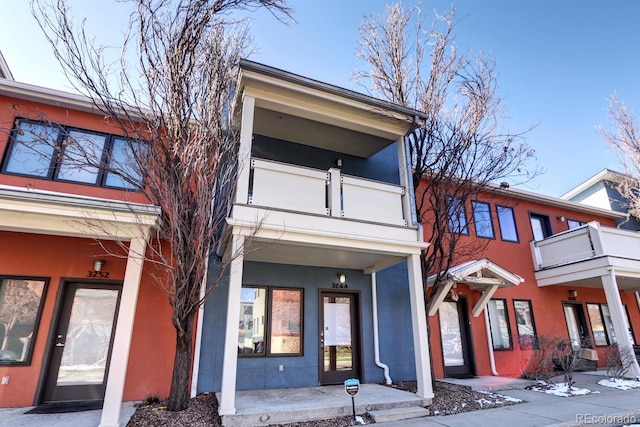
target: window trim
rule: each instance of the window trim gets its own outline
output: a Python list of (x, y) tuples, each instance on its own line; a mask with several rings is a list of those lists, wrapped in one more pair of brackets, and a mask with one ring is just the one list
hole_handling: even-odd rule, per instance
[[(518, 335), (518, 341), (520, 348), (524, 348), (529, 349), (529, 348), (536, 349), (538, 348), (538, 342), (537, 329), (535, 321), (535, 317), (533, 312), (532, 301), (531, 299), (526, 299), (518, 298), (512, 300), (513, 309), (516, 322), (516, 328)], [(533, 334), (531, 340), (531, 347), (527, 346), (523, 347), (523, 337), (520, 332), (517, 315), (516, 302), (526, 302), (528, 306), (530, 315), (531, 323), (533, 330)]]
[[(618, 341), (616, 336), (616, 343), (612, 342), (609, 330), (606, 323), (602, 308), (603, 305), (607, 305), (610, 314), (611, 313), (607, 302), (586, 302), (587, 311), (587, 315), (589, 323), (589, 327), (591, 335), (593, 338), (593, 345), (596, 347), (607, 347), (613, 345), (617, 345)], [(589, 305), (594, 305), (598, 306), (598, 311), (601, 319), (605, 334), (606, 344), (598, 344), (596, 343), (592, 320), (589, 311)], [(628, 324), (629, 330), (626, 337), (628, 338), (632, 338), (634, 342), (633, 344), (634, 346), (636, 342), (632, 323), (630, 319), (627, 305), (623, 303), (623, 307), (625, 311), (626, 319)], [(615, 329), (613, 332), (615, 333)]]
[[(119, 138), (126, 140), (125, 136), (107, 133), (70, 126), (61, 125), (54, 123), (18, 117), (14, 121), (2, 160), (0, 167), (0, 172), (4, 174), (44, 180), (65, 183), (101, 188), (114, 189), (124, 191), (140, 191), (144, 184), (141, 176), (141, 181), (139, 186), (130, 185), (125, 187), (115, 186), (106, 184), (107, 177), (110, 172), (108, 168), (115, 140)], [(18, 135), (18, 131), (21, 123), (26, 123), (37, 125), (47, 126), (54, 129), (57, 133), (56, 139), (53, 143), (53, 150), (46, 175), (38, 175), (9, 171), (7, 169), (15, 146), (19, 143), (17, 139)], [(58, 178), (59, 172), (64, 159), (64, 150), (63, 143), (72, 131), (96, 135), (101, 135), (105, 137), (105, 141), (101, 156), (95, 183)]]
[(50, 280), (50, 277), (32, 276), (8, 275), (0, 275), (0, 283), (4, 280), (10, 279), (17, 280), (22, 280), (43, 281), (43, 286), (42, 293), (34, 322), (32, 336), (29, 348), (26, 357), (24, 361), (12, 361), (0, 360), (0, 366), (31, 366), (35, 345), (46, 298)]
[(509, 351), (514, 350), (514, 345), (510, 326), (510, 322), (507, 302), (506, 298), (491, 298), (487, 303), (487, 310), (491, 302), (492, 301), (502, 301), (504, 306), (505, 314), (505, 320), (507, 329), (508, 337), (509, 342), (508, 343), (509, 347), (504, 347), (496, 348), (496, 345), (493, 339), (493, 326), (491, 322), (491, 317), (489, 314), (489, 320), (490, 330), (492, 337), (492, 345), (493, 351)]
[[(496, 214), (500, 231), (501, 236), (501, 240), (507, 242), (519, 243), (519, 236), (514, 209), (513, 207), (505, 205), (496, 204)], [(510, 211), (513, 222), (514, 230), (516, 236), (515, 240), (507, 239), (504, 236), (502, 227), (502, 223), (500, 219), (500, 214), (499, 209), (507, 209)]]
[[(261, 353), (238, 353), (236, 357), (249, 359), (254, 358), (296, 357), (304, 357), (304, 307), (305, 303), (304, 296), (304, 288), (300, 287), (273, 286), (265, 285), (242, 284), (241, 288), (262, 289), (266, 291), (266, 295), (264, 319), (264, 351)], [(271, 353), (271, 341), (273, 294), (274, 289), (275, 290), (300, 291), (300, 353)]]
[[(476, 237), (481, 238), (494, 240), (496, 239), (496, 235), (493, 222), (493, 217), (491, 211), (490, 203), (476, 200), (472, 200), (471, 203), (472, 207), (472, 211), (474, 223), (475, 233), (476, 231)], [(478, 233), (478, 229), (476, 215), (476, 205), (485, 205), (487, 210), (485, 211), (488, 215), (488, 221), (489, 227), (491, 234), (490, 236), (482, 236)]]

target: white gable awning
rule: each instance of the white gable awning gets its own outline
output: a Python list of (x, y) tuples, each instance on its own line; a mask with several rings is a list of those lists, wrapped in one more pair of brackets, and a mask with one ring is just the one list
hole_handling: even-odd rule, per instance
[[(479, 316), (482, 311), (495, 292), (500, 288), (519, 285), (525, 280), (518, 275), (507, 270), (488, 259), (485, 258), (480, 260), (475, 260), (463, 263), (449, 269), (444, 278), (444, 282), (441, 286), (431, 298), (431, 303), (429, 309), (429, 315), (432, 316), (436, 314), (440, 305), (447, 295), (454, 284), (459, 283), (467, 284), (469, 288), (482, 292), (482, 296), (474, 307), (472, 312), (475, 317)], [(436, 279), (437, 275), (428, 276), (427, 283), (429, 287), (433, 286)]]

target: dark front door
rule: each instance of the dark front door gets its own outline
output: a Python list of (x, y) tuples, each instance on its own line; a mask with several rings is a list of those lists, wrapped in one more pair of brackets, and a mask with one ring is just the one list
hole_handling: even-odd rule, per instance
[(63, 298), (60, 305), (58, 319), (52, 342), (47, 370), (45, 375), (41, 402), (49, 402), (79, 400), (100, 400), (104, 398), (105, 387), (120, 297), (121, 286), (114, 285), (69, 283), (65, 286)]
[(360, 379), (361, 356), (360, 351), (359, 293), (355, 293), (343, 291), (320, 291), (319, 358), (320, 372), (319, 385), (338, 384), (343, 383), (345, 379), (354, 378)]
[(472, 346), (467, 304), (466, 298), (460, 296), (458, 301), (443, 301), (440, 306), (439, 311), (439, 317), (445, 376), (448, 377), (469, 377), (475, 375), (475, 366)]

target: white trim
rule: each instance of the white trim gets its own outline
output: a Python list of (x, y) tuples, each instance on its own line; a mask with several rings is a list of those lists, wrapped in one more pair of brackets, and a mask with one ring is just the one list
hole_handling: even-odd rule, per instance
[(8, 65), (1, 51), (0, 52), (0, 77), (10, 80), (14, 80), (14, 78)]
[(236, 414), (235, 401), (235, 396), (237, 372), (238, 344), (238, 329), (244, 258), (242, 254), (244, 243), (244, 237), (237, 234), (233, 234), (230, 251), (231, 263), (229, 270), (229, 283), (225, 337), (225, 341), (223, 353), (223, 366), (219, 410), (221, 416), (228, 415)]
[(574, 197), (598, 183), (602, 181), (608, 181), (617, 182), (624, 174), (614, 171), (606, 168), (589, 178), (561, 196), (560, 197), (561, 199), (570, 200)]
[[(196, 339), (194, 349), (194, 356), (192, 366), (192, 373), (190, 398), (194, 398), (197, 394), (198, 378), (199, 372), (200, 356), (205, 309), (203, 302), (198, 309), (196, 328)], [(200, 300), (204, 298), (206, 290), (208, 274), (209, 258), (205, 259), (205, 272), (207, 272), (204, 276), (201, 284), (199, 296)]]
[(420, 255), (416, 254), (407, 257), (407, 263), (412, 323), (414, 354), (416, 368), (417, 390), (416, 395), (421, 398), (432, 399), (434, 395), (433, 393), (431, 373), (430, 367), (429, 342), (427, 330), (427, 324), (424, 300), (424, 295), (421, 270)]
[(113, 356), (110, 363), (106, 388), (100, 423), (100, 427), (120, 427), (120, 413), (125, 384), (136, 309), (145, 253), (147, 236), (140, 236), (132, 239), (130, 244), (118, 314), (112, 352)]
[(383, 370), (385, 381), (387, 385), (392, 385), (392, 380), (389, 374), (389, 366), (381, 362), (380, 355), (379, 333), (378, 320), (377, 286), (376, 277), (376, 273), (375, 271), (371, 273), (372, 310), (373, 333), (374, 349), (374, 358), (375, 364)]

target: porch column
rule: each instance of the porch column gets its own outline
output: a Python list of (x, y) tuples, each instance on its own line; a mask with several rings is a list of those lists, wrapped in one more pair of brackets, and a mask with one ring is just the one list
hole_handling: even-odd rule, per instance
[(237, 178), (235, 198), (235, 203), (244, 204), (248, 204), (248, 198), (251, 163), (251, 152), (254, 122), (255, 98), (244, 95), (243, 100), (240, 136), (240, 143), (238, 151), (237, 168)]
[(424, 302), (424, 293), (422, 281), (420, 258), (420, 254), (415, 254), (407, 257), (412, 324), (415, 362), (416, 367), (417, 390), (416, 395), (422, 398), (433, 399), (433, 393), (430, 365), (429, 346), (427, 329), (426, 310)]
[(620, 297), (614, 270), (610, 266), (609, 270), (610, 274), (601, 277), (606, 298), (612, 322), (617, 339), (617, 343), (621, 356), (627, 355), (631, 361), (629, 374), (636, 378), (640, 378), (640, 367), (635, 357), (634, 351), (629, 339), (628, 330), (629, 326), (627, 322), (626, 314)]
[(237, 369), (239, 315), (240, 307), (244, 257), (243, 252), (244, 237), (236, 234), (232, 235), (231, 254), (231, 262), (229, 270), (229, 288), (227, 310), (226, 328), (223, 358), (223, 369), (221, 387), (221, 399), (219, 407), (219, 415), (228, 415), (236, 413), (235, 400)]
[(100, 423), (99, 427), (119, 427), (121, 406), (124, 390), (136, 307), (146, 247), (146, 236), (131, 238), (129, 250), (121, 296), (112, 351), (112, 357), (110, 363)]

